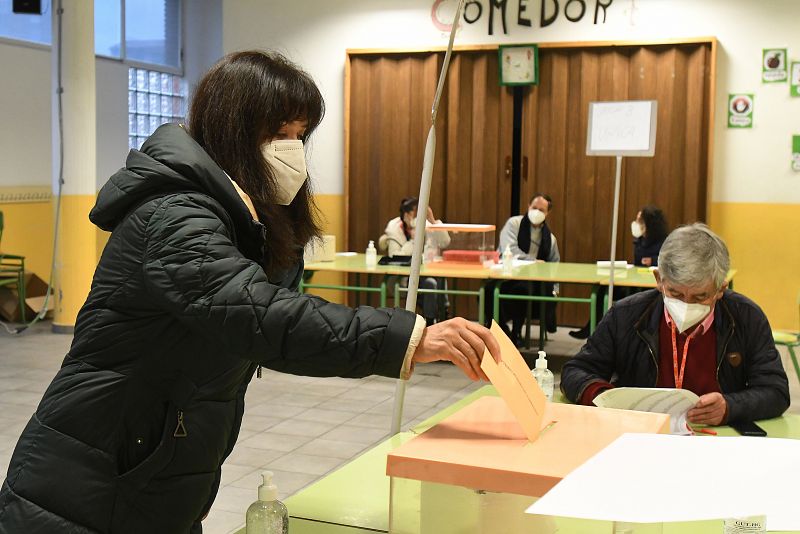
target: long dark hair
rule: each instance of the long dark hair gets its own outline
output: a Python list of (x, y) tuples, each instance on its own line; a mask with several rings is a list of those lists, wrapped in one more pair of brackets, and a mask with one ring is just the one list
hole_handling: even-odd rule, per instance
[(417, 209), (418, 205), (418, 197), (406, 197), (401, 200), (399, 209), (400, 217), (402, 225), (403, 231), (407, 239), (411, 239), (410, 229), (407, 225), (404, 217), (406, 213), (412, 212)]
[(661, 209), (653, 205), (647, 205), (641, 209), (642, 218), (645, 225), (645, 235), (642, 237), (647, 244), (654, 243), (663, 242), (669, 233), (668, 226), (665, 216)]
[(276, 183), (272, 168), (263, 158), (261, 148), (265, 142), (276, 137), (282, 126), (296, 120), (308, 121), (303, 141), (307, 140), (324, 116), (324, 101), (318, 88), (310, 76), (280, 54), (263, 51), (244, 51), (226, 55), (207, 72), (196, 87), (188, 114), (188, 128), (191, 135), (220, 167), (250, 196), (260, 219), (267, 229), (265, 270), (273, 274), (294, 263), (302, 254), (302, 249), (308, 241), (320, 235), (319, 212), (307, 180), (289, 206), (276, 205)]

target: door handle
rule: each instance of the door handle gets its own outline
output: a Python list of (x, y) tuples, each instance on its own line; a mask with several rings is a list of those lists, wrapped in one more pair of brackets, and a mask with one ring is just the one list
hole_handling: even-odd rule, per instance
[(506, 179), (510, 179), (512, 174), (512, 160), (511, 156), (506, 156), (505, 161), (505, 169), (504, 171)]

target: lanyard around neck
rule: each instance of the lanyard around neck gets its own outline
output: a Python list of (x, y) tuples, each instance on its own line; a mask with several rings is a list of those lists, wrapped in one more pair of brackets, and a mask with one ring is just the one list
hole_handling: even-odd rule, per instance
[(670, 322), (672, 342), (673, 360), (673, 374), (676, 388), (681, 389), (683, 384), (686, 362), (688, 355), (688, 350), (690, 342), (700, 330), (703, 326), (699, 326), (689, 335), (688, 335), (684, 344), (681, 363), (679, 368), (677, 351), (676, 328), (674, 322)]

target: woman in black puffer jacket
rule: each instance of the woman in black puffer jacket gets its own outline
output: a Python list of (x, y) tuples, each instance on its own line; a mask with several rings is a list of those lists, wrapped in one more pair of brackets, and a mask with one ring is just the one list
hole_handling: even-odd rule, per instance
[(486, 346), (497, 356), (500, 350), (487, 330), (459, 318), (425, 329), (423, 319), (403, 310), (344, 307), (295, 291), (302, 274), (302, 248), (320, 232), (307, 179), (302, 141), (316, 128), (323, 115), (322, 96), (311, 78), (281, 56), (262, 52), (241, 52), (223, 58), (200, 82), (191, 106), (188, 131), (179, 125), (162, 125), (103, 187), (89, 218), (102, 229), (113, 232), (95, 272), (90, 294), (78, 317), (72, 347), (17, 444), (0, 495), (0, 533), (180, 533), (201, 531), (200, 522), (213, 502), (220, 481), (220, 467), (234, 446), (242, 419), (244, 392), (258, 364), (282, 372), (315, 376), (361, 377), (373, 374), (396, 377), (410, 373), (413, 362), (451, 359), (474, 379), (485, 378), (478, 367)]

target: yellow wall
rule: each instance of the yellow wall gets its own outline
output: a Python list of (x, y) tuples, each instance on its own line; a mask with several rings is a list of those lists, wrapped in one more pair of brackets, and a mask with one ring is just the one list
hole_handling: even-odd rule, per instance
[[(321, 221), (324, 234), (332, 234), (336, 236), (336, 252), (344, 251), (345, 236), (344, 231), (344, 196), (333, 194), (316, 194), (315, 199), (322, 215)], [(313, 283), (322, 284), (345, 284), (345, 276), (328, 273), (318, 273), (313, 276)], [(342, 291), (322, 290), (309, 290), (309, 292), (333, 302), (344, 303), (344, 295)]]
[[(0, 211), (4, 212), (5, 228), (0, 246), (0, 250), (10, 253), (24, 255), (26, 259), (26, 269), (35, 273), (47, 283), (50, 272), (52, 256), (54, 209), (50, 201), (22, 203), (0, 203)], [(323, 233), (336, 235), (337, 251), (341, 251), (344, 243), (344, 201), (342, 195), (316, 195), (316, 200), (322, 214)], [(329, 274), (319, 274), (314, 277), (314, 282), (322, 284), (342, 284), (345, 277)], [(326, 290), (316, 290), (311, 292), (334, 302), (343, 302), (343, 292)], [(96, 228), (96, 251), (99, 258), (110, 234)]]
[(54, 213), (50, 201), (42, 202), (10, 203), (0, 203), (0, 210), (4, 215), (4, 230), (0, 250), (12, 254), (17, 254), (25, 256), (26, 270), (31, 271), (47, 282), (49, 277), (52, 258)]
[(709, 224), (726, 242), (731, 255), (732, 267), (738, 270), (734, 279), (736, 291), (746, 295), (760, 305), (767, 315), (773, 328), (800, 329), (797, 300), (800, 289), (800, 219), (800, 204), (710, 203)]

